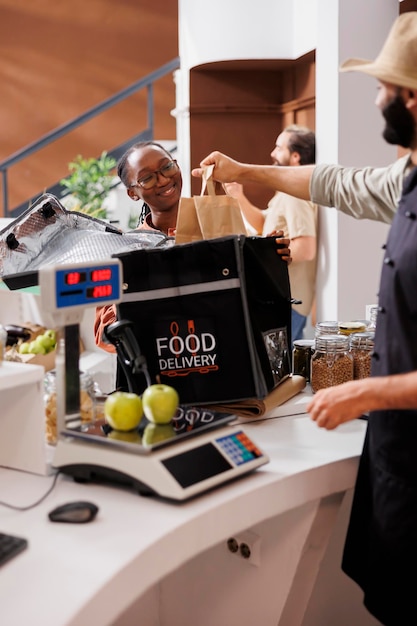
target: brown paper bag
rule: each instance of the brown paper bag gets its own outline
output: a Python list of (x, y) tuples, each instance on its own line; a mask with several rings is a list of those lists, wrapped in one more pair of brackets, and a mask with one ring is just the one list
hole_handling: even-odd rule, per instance
[(257, 417), (261, 417), (265, 414), (281, 405), (302, 391), (306, 386), (306, 379), (302, 376), (292, 374), (276, 387), (263, 399), (255, 398), (234, 402), (211, 405), (206, 405), (210, 410), (234, 414), (238, 417), (246, 417), (250, 418)]
[[(238, 234), (247, 234), (245, 225), (238, 201), (229, 195), (216, 195), (214, 182), (212, 176), (214, 165), (203, 169), (201, 194), (192, 198), (181, 198), (180, 201), (177, 221), (175, 243), (188, 243), (205, 239), (209, 239)], [(207, 195), (204, 194), (207, 188)]]

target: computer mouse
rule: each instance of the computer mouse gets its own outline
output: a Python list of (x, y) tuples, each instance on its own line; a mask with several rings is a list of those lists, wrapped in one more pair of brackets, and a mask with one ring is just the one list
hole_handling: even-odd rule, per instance
[(95, 504), (87, 501), (74, 501), (59, 506), (49, 512), (48, 516), (51, 521), (55, 522), (78, 523), (86, 523), (92, 521), (96, 516), (99, 509)]

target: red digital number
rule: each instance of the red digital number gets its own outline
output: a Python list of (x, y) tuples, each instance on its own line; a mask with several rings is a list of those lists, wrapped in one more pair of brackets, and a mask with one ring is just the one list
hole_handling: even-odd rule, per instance
[(94, 287), (93, 290), (92, 296), (95, 300), (97, 298), (108, 297), (112, 295), (112, 286), (108, 284), (109, 285), (99, 285)]
[(65, 283), (68, 285), (77, 285), (85, 280), (85, 274), (81, 274), (80, 272), (69, 272), (69, 273), (65, 275)]
[(101, 282), (110, 280), (112, 275), (112, 272), (110, 268), (103, 268), (105, 269), (94, 270), (92, 271), (91, 276), (91, 281), (94, 282)]

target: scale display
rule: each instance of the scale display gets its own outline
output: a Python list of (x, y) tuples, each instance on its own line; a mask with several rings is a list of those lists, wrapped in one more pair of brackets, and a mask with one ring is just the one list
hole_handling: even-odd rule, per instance
[(59, 309), (64, 307), (97, 304), (102, 304), (103, 301), (118, 299), (120, 290), (120, 266), (116, 263), (100, 266), (102, 267), (92, 266), (88, 267), (67, 269), (67, 268), (56, 269), (56, 281), (55, 285), (56, 293), (56, 307)]
[(80, 322), (85, 308), (120, 302), (122, 292), (122, 267), (119, 259), (111, 259), (95, 262), (79, 263), (57, 266), (48, 266), (39, 270), (39, 280), (42, 310), (45, 314), (49, 316), (48, 321), (51, 325), (67, 325)]

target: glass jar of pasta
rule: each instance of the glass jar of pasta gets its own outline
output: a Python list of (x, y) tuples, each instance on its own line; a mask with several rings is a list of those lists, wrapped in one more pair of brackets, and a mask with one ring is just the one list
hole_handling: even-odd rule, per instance
[[(56, 382), (56, 371), (52, 370), (46, 373), (44, 380), (45, 429), (47, 443), (55, 445), (57, 441), (57, 405)], [(80, 372), (80, 419), (81, 423), (90, 423), (95, 421), (95, 411), (96, 401), (94, 380), (90, 374), (86, 372)]]

